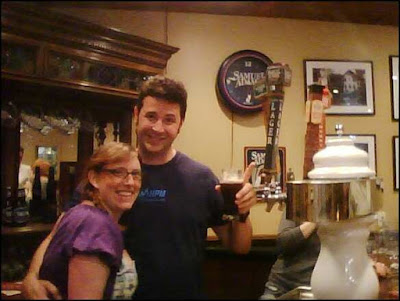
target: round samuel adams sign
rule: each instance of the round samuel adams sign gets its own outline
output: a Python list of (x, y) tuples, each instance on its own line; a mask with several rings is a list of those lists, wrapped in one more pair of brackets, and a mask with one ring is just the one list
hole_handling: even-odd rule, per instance
[(234, 53), (224, 60), (218, 71), (217, 84), (218, 90), (225, 104), (233, 111), (240, 113), (247, 113), (260, 111), (262, 108), (262, 104), (254, 98), (253, 91), (253, 84), (260, 79), (265, 77), (267, 67), (273, 62), (266, 56), (259, 52), (251, 50), (244, 50)]

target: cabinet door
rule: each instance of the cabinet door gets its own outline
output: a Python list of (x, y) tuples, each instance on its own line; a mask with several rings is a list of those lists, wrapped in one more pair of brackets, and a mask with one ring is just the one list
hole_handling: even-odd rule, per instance
[(39, 46), (24, 44), (12, 41), (6, 40), (2, 40), (2, 71), (3, 71), (15, 74), (36, 76), (39, 72), (37, 62), (38, 62)]

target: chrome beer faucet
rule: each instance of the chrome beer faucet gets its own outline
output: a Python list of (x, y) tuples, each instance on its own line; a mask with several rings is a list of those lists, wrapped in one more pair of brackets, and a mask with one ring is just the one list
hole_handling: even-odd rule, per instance
[(261, 185), (256, 188), (258, 200), (267, 202), (266, 212), (270, 212), (275, 203), (279, 203), (279, 208), (281, 211), (283, 202), (286, 200), (286, 193), (282, 191), (282, 187), (278, 177), (278, 171), (277, 164), (279, 156), (278, 148), (279, 134), (284, 98), (284, 87), (290, 86), (292, 74), (291, 70), (287, 64), (275, 63), (267, 67), (266, 76), (254, 84), (253, 88), (255, 99), (261, 102), (264, 114), (264, 123), (266, 130), (266, 142), (264, 166), (259, 175), (261, 178)]

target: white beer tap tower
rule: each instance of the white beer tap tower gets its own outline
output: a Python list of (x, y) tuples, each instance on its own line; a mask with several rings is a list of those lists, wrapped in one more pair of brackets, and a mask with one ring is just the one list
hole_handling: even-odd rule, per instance
[(290, 86), (291, 78), (291, 72), (288, 66), (283, 64), (272, 64), (267, 69), (267, 76), (253, 86), (255, 98), (262, 101), (264, 114), (267, 140), (265, 161), (260, 188), (256, 187), (258, 197), (267, 202), (267, 213), (271, 210), (275, 202), (286, 203), (286, 218), (299, 224), (305, 221), (318, 223), (318, 233), (321, 243), (321, 250), (311, 278), (311, 289), (316, 299), (378, 299), (379, 283), (372, 262), (367, 253), (366, 246), (370, 231), (369, 227), (377, 218), (375, 213), (377, 209), (376, 204), (380, 191), (376, 183), (375, 172), (368, 168), (368, 154), (364, 151), (355, 147), (352, 139), (342, 137), (340, 131), (338, 136), (329, 141), (326, 147), (318, 152), (313, 156), (314, 168), (308, 174), (309, 179), (297, 181), (287, 181), (287, 193), (282, 192), (281, 183), (275, 182), (277, 172), (276, 165), (280, 122), (284, 97), (283, 86)]

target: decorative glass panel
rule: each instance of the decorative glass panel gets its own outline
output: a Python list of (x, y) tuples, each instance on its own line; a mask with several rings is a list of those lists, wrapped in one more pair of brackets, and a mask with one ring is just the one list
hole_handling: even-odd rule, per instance
[(36, 70), (36, 59), (38, 48), (34, 46), (29, 46), (12, 43), (3, 41), (2, 46), (2, 69), (12, 71), (19, 72), (30, 75), (35, 74)]
[(48, 77), (79, 81), (84, 81), (89, 83), (121, 89), (137, 91), (143, 81), (147, 80), (149, 75), (132, 70), (98, 63), (95, 63), (81, 59), (67, 56), (66, 55), (54, 52), (50, 52), (48, 70)]

